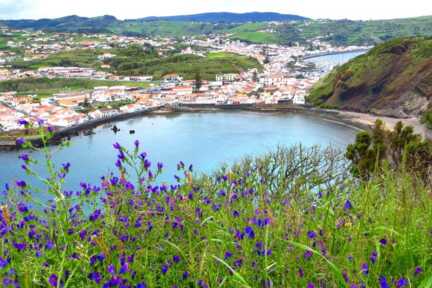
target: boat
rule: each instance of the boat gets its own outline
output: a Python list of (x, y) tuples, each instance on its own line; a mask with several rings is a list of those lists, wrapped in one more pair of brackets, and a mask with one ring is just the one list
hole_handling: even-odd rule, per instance
[(114, 133), (118, 133), (120, 130), (115, 124), (112, 129), (112, 130)]
[(135, 130), (130, 130), (129, 133), (131, 134), (135, 134)]
[(94, 135), (96, 133), (92, 130), (86, 130), (82, 133), (86, 136)]

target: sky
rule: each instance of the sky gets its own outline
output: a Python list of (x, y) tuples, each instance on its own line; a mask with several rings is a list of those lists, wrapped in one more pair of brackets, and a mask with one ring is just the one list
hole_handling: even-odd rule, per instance
[(402, 0), (158, 0), (154, 1), (150, 0), (0, 0), (0, 19), (24, 19), (55, 18), (70, 15), (75, 15), (91, 17), (105, 15), (113, 15), (120, 19), (127, 19), (140, 18), (148, 16), (162, 16), (192, 14), (206, 12), (249, 12), (253, 11), (286, 13), (299, 15), (317, 19), (347, 19), (358, 20), (402, 18), (432, 15), (432, 7), (431, 0), (412, 0), (408, 1)]

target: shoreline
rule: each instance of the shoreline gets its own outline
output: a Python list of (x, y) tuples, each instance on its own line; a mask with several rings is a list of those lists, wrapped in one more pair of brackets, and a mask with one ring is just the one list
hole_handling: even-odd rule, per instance
[[(412, 126), (415, 132), (428, 139), (432, 139), (432, 132), (422, 125), (417, 118), (396, 118), (349, 111), (324, 109), (308, 106), (303, 106), (288, 104), (270, 104), (266, 105), (244, 104), (225, 105), (207, 104), (183, 104), (175, 106), (163, 106), (155, 107), (140, 111), (119, 114), (109, 117), (87, 121), (77, 125), (61, 129), (55, 132), (50, 144), (55, 145), (59, 143), (62, 139), (77, 136), (84, 131), (94, 129), (102, 125), (115, 122), (144, 116), (159, 115), (165, 115), (183, 113), (206, 113), (226, 111), (238, 112), (247, 111), (261, 113), (298, 113), (318, 117), (329, 122), (345, 126), (354, 130), (363, 131), (370, 131), (377, 119), (381, 119), (384, 123), (387, 129), (392, 129), (396, 123), (400, 121), (406, 125)], [(14, 141), (0, 141), (0, 151), (20, 150)], [(33, 136), (26, 139), (36, 146), (41, 145), (40, 138)]]
[(336, 52), (338, 51), (331, 52), (327, 52), (319, 53), (315, 55), (307, 55), (302, 58), (305, 60), (307, 60), (321, 57), (334, 55), (345, 54), (361, 52), (366, 52), (370, 50), (371, 49), (365, 48), (358, 48), (360, 49), (356, 49), (348, 51), (342, 51)]

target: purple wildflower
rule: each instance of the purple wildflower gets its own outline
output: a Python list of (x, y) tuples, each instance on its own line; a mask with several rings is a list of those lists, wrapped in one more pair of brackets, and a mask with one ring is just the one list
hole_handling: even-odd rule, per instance
[(28, 162), (30, 159), (28, 154), (26, 153), (22, 153), (24, 154), (20, 154), (18, 158), (25, 162)]
[(378, 255), (376, 251), (373, 251), (371, 254), (370, 259), (373, 264), (376, 263)]
[(315, 285), (311, 282), (309, 282), (306, 287), (309, 288), (315, 288)]
[(98, 284), (101, 282), (102, 278), (101, 274), (98, 272), (91, 272), (88, 277), (91, 280)]
[(361, 272), (365, 275), (368, 275), (369, 271), (369, 267), (368, 263), (364, 263), (361, 265), (361, 270), (360, 268)]
[(25, 188), (27, 185), (27, 183), (23, 180), (20, 180), (16, 181), (16, 186), (21, 188)]
[(313, 255), (313, 252), (309, 250), (307, 250), (304, 254), (304, 259), (306, 260), (310, 259)]
[(419, 266), (418, 265), (415, 269), (414, 274), (416, 276), (420, 275), (423, 271), (423, 269)]
[(409, 285), (409, 283), (407, 279), (405, 278), (401, 278), (397, 280), (396, 283), (396, 287), (399, 288), (405, 287)]
[(181, 259), (181, 257), (177, 255), (174, 255), (173, 258), (173, 262), (175, 263), (179, 263)]
[(0, 268), (2, 268), (6, 267), (9, 263), (9, 259), (3, 259), (1, 256), (0, 258)]
[(16, 141), (16, 145), (20, 147), (24, 145), (25, 143), (25, 139), (21, 137), (19, 138), (17, 138)]
[(48, 280), (50, 285), (53, 287), (57, 287), (58, 277), (56, 274), (51, 274)]
[(121, 145), (117, 142), (113, 144), (114, 149), (119, 150), (123, 149), (122, 148)]
[(379, 241), (382, 246), (385, 246), (387, 243), (388, 242), (386, 238), (384, 238)]
[(224, 255), (224, 260), (226, 260), (230, 258), (230, 256), (231, 258), (233, 254), (229, 251), (226, 251)]
[(307, 234), (308, 238), (313, 239), (317, 237), (317, 236), (316, 232), (312, 231), (308, 231)]
[(101, 211), (102, 210), (98, 209), (96, 210), (89, 216), (89, 220), (93, 222), (97, 220), (101, 215)]
[(344, 210), (349, 210), (353, 208), (352, 203), (351, 204), (350, 200), (346, 200), (345, 204), (344, 205)]
[(162, 274), (166, 274), (167, 273), (169, 269), (168, 265), (164, 264), (163, 264), (161, 268), (161, 270)]
[(112, 264), (108, 265), (108, 266), (107, 270), (109, 274), (114, 275), (115, 273), (115, 268), (113, 264)]
[(157, 164), (157, 168), (159, 172), (161, 172), (163, 168), (163, 163), (159, 162)]
[(209, 287), (204, 280), (198, 280), (198, 281), (197, 283), (200, 288), (207, 288)]
[(14, 241), (13, 246), (19, 251), (25, 250), (27, 246), (26, 243), (19, 243), (15, 242)]
[(253, 228), (249, 226), (245, 227), (245, 231), (244, 229), (246, 235), (251, 239), (255, 238), (255, 234)]
[(380, 288), (390, 288), (390, 287), (385, 276), (380, 276), (379, 278), (379, 282)]
[(29, 122), (28, 121), (24, 119), (20, 119), (19, 121), (18, 119), (18, 124), (22, 126), (28, 126), (29, 124)]
[(119, 272), (121, 274), (125, 274), (129, 272), (129, 265), (127, 262), (122, 265), (121, 266)]

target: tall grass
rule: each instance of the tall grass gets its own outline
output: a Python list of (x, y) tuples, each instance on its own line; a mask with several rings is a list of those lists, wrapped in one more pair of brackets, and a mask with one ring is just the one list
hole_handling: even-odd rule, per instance
[[(68, 192), (61, 188), (71, 167), (68, 163), (55, 168), (48, 148), (46, 152), (49, 177), (42, 178), (54, 200), (48, 203), (39, 203), (32, 187), (21, 181), (5, 189), (6, 197), (1, 210), (0, 272), (4, 287), (196, 287), (431, 287), (431, 257), (432, 201), (429, 189), (418, 180), (405, 173), (388, 170), (366, 182), (361, 182), (350, 177), (348, 164), (340, 153), (331, 149), (307, 148), (299, 147), (283, 148), (258, 158), (249, 158), (231, 167), (223, 167), (213, 175), (195, 177), (193, 167), (182, 162), (178, 164), (178, 183), (160, 184), (156, 177), (164, 171), (162, 163), (151, 163), (136, 141), (133, 152), (115, 143), (118, 174), (106, 175), (98, 185), (82, 184), (80, 191)], [(36, 163), (23, 153), (24, 168), (30, 175)], [(133, 184), (127, 179), (141, 179)]]

